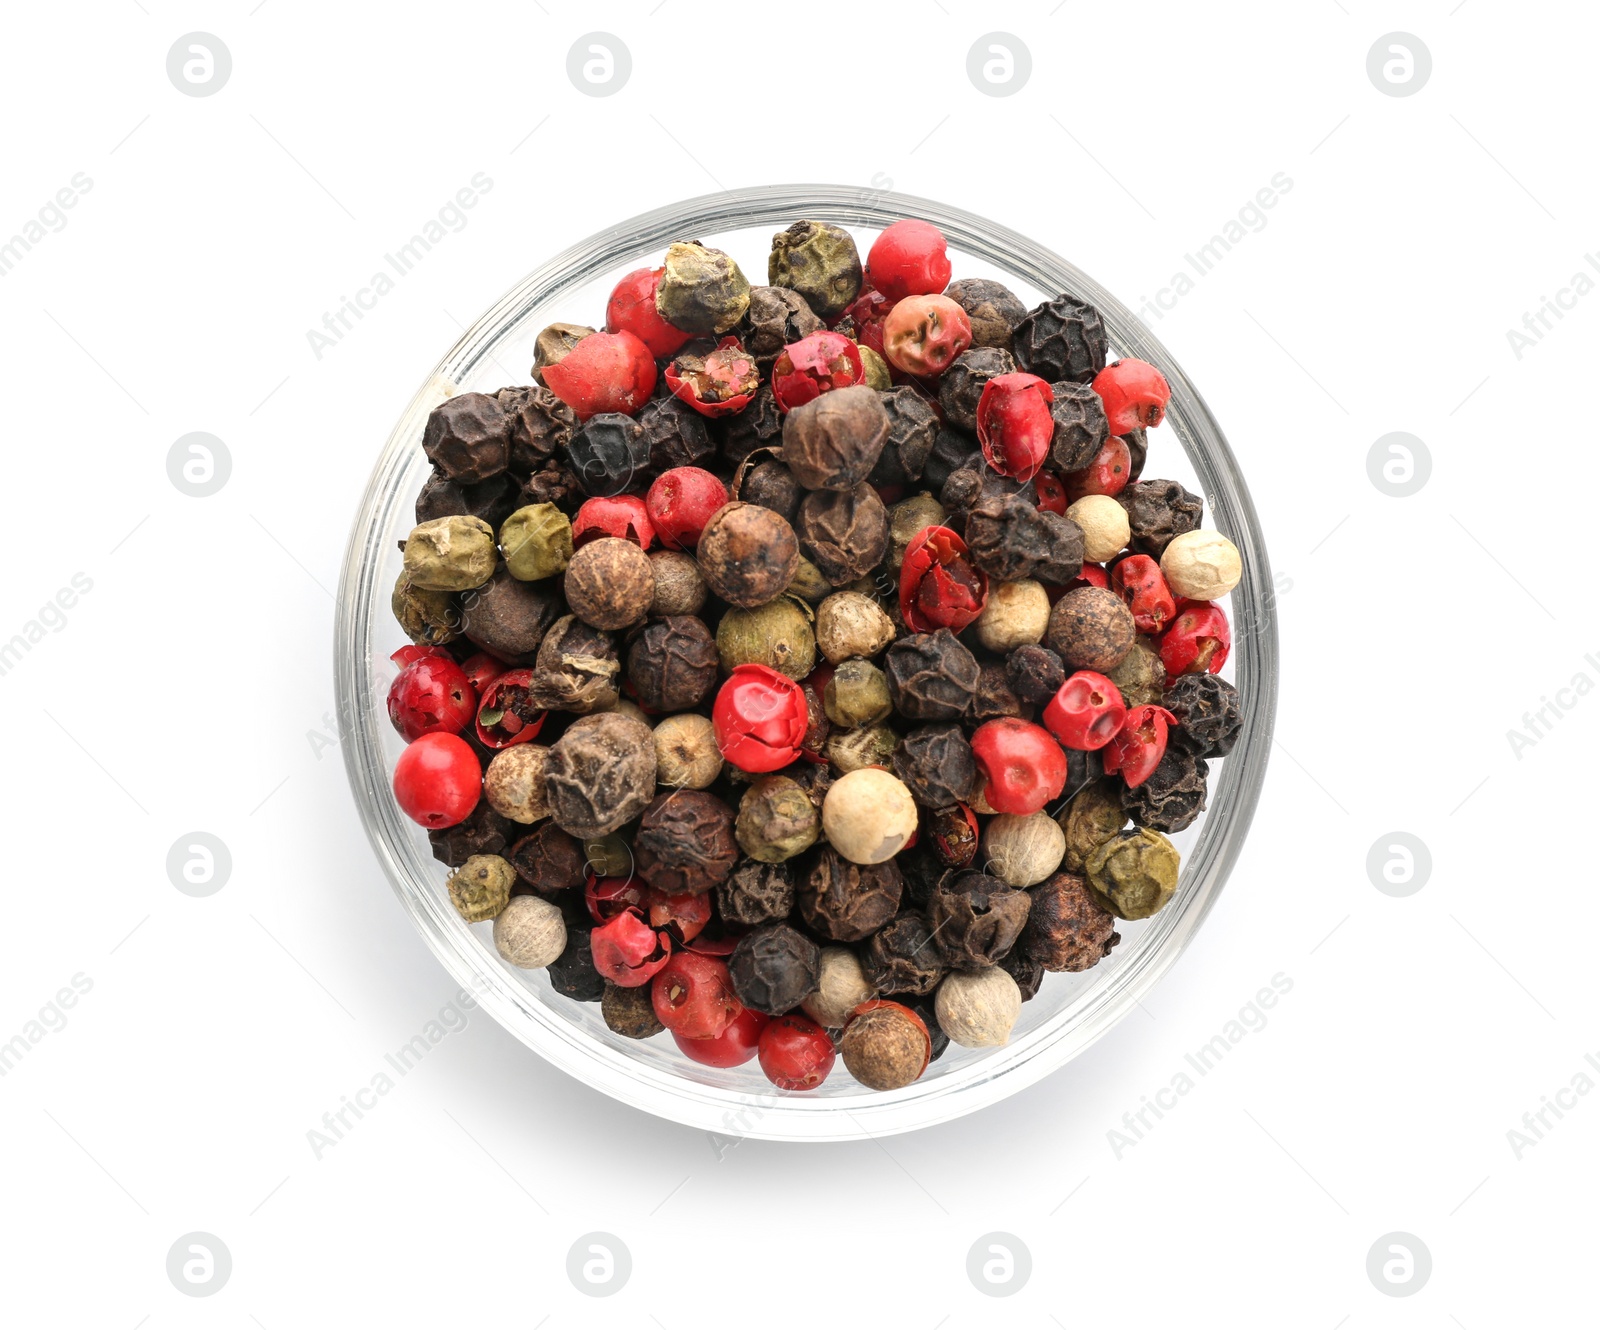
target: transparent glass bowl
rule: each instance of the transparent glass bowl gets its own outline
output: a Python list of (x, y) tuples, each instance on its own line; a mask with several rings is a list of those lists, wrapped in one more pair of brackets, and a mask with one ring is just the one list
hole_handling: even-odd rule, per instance
[[(455, 979), (475, 992), (484, 1010), (546, 1059), (604, 1093), (651, 1113), (705, 1130), (779, 1140), (843, 1140), (900, 1132), (953, 1119), (1005, 1098), (1062, 1066), (1124, 1018), (1177, 959), (1217, 898), (1247, 834), (1266, 770), (1275, 707), (1277, 648), (1268, 559), (1251, 499), (1221, 430), (1187, 376), (1128, 309), (1078, 269), (1034, 242), (972, 214), (926, 199), (829, 185), (792, 185), (739, 190), (689, 200), (624, 221), (553, 258), (517, 284), (458, 340), (405, 410), (380, 455), (356, 516), (341, 579), (335, 634), (336, 687), (349, 781), (374, 852), (421, 935)], [(727, 250), (760, 282), (772, 233), (804, 217), (853, 228), (864, 255), (876, 230), (904, 216), (938, 224), (948, 238), (955, 276), (1004, 280), (1028, 306), (1064, 290), (1085, 298), (1102, 312), (1114, 354), (1137, 356), (1160, 367), (1173, 389), (1165, 427), (1153, 433), (1146, 475), (1176, 478), (1206, 497), (1206, 524), (1225, 532), (1243, 552), (1244, 578), (1230, 599), (1234, 639), (1228, 670), (1243, 694), (1244, 729), (1232, 756), (1212, 766), (1209, 812), (1176, 840), (1185, 857), (1174, 901), (1152, 920), (1118, 926), (1123, 940), (1107, 959), (1081, 975), (1048, 975), (1004, 1048), (969, 1052), (954, 1045), (916, 1084), (887, 1094), (866, 1090), (839, 1067), (819, 1091), (801, 1095), (774, 1091), (754, 1061), (728, 1071), (701, 1067), (682, 1056), (667, 1034), (639, 1043), (608, 1032), (596, 1004), (578, 1004), (554, 993), (544, 972), (508, 968), (495, 954), (488, 924), (468, 925), (453, 911), (425, 833), (401, 814), (391, 795), (390, 772), (403, 745), (384, 713), (391, 652), (406, 642), (388, 606), (415, 497), (429, 469), (419, 445), (428, 411), (452, 394), (528, 382), (534, 336), (550, 322), (598, 323), (611, 287), (624, 272), (658, 259), (672, 240), (697, 239)]]

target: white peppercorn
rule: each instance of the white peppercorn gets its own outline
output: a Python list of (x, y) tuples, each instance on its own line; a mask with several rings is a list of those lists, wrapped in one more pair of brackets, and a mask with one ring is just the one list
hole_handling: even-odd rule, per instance
[(1233, 543), (1220, 533), (1212, 530), (1195, 530), (1173, 537), (1160, 558), (1161, 571), (1174, 595), (1197, 601), (1215, 600), (1231, 592), (1237, 585), (1242, 575), (1241, 556)]
[(1092, 494), (1079, 499), (1068, 508), (1066, 516), (1082, 529), (1084, 537), (1084, 558), (1091, 562), (1106, 562), (1126, 548), (1131, 534), (1127, 511), (1114, 497)]
[(503, 816), (519, 823), (531, 824), (551, 815), (544, 784), (549, 748), (541, 745), (526, 742), (502, 749), (491, 760), (484, 774), (484, 794), (491, 806)]
[(714, 726), (710, 718), (693, 712), (666, 717), (654, 727), (653, 737), (657, 760), (656, 782), (664, 787), (703, 790), (715, 782), (723, 769), (723, 759), (716, 742)]
[(866, 977), (861, 963), (853, 948), (842, 946), (823, 947), (820, 958), (818, 989), (801, 1001), (801, 1005), (806, 1014), (825, 1028), (836, 1029), (842, 1028), (856, 1007), (875, 996), (875, 991)]
[(816, 609), (815, 640), (828, 662), (835, 665), (852, 656), (870, 658), (879, 654), (894, 640), (895, 628), (888, 614), (869, 596), (853, 591), (840, 591), (826, 597)]
[(999, 814), (985, 826), (982, 841), (982, 851), (989, 870), (1012, 887), (1026, 888), (1043, 881), (1057, 870), (1065, 854), (1066, 842), (1063, 829), (1048, 813), (1042, 811), (1029, 815)]
[(853, 864), (882, 864), (898, 855), (917, 828), (917, 807), (904, 783), (875, 767), (865, 767), (836, 779), (822, 803), (822, 832), (829, 844)]
[(976, 631), (980, 642), (985, 648), (998, 654), (1007, 654), (1018, 646), (1041, 643), (1047, 628), (1051, 605), (1043, 585), (1031, 578), (993, 585), (976, 624)]
[(493, 934), (496, 949), (507, 962), (521, 969), (542, 969), (558, 958), (566, 947), (566, 927), (559, 906), (540, 895), (520, 895), (513, 898), (495, 919)]
[(935, 1013), (939, 1026), (952, 1041), (966, 1048), (994, 1047), (1006, 1044), (1021, 1010), (1022, 996), (1015, 979), (1001, 966), (994, 965), (978, 970), (951, 972), (940, 984), (935, 996)]

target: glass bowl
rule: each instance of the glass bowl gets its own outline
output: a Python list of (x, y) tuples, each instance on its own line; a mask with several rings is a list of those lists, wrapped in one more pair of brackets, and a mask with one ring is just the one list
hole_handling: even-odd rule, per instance
[[(336, 688), (348, 776), (368, 837), (398, 897), (427, 943), (453, 977), (476, 994), (484, 1010), (548, 1061), (616, 1099), (666, 1118), (709, 1131), (779, 1140), (845, 1140), (905, 1131), (954, 1119), (1011, 1095), (1062, 1066), (1121, 1021), (1178, 958), (1218, 896), (1247, 834), (1267, 766), (1275, 706), (1277, 647), (1268, 558), (1250, 496), (1220, 428), (1189, 379), (1142, 322), (1097, 283), (1041, 245), (965, 211), (926, 199), (839, 186), (793, 185), (736, 190), (689, 200), (621, 222), (544, 263), (510, 290), (451, 349), (404, 411), (380, 456), (362, 498), (342, 571), (335, 632)], [(940, 226), (949, 241), (955, 276), (1004, 280), (1029, 307), (1052, 294), (1070, 291), (1100, 309), (1115, 354), (1136, 356), (1159, 366), (1173, 388), (1166, 426), (1152, 435), (1148, 475), (1176, 478), (1206, 497), (1207, 523), (1226, 533), (1243, 552), (1243, 579), (1231, 598), (1234, 645), (1228, 669), (1243, 695), (1244, 727), (1232, 756), (1213, 765), (1209, 813), (1175, 840), (1184, 856), (1179, 890), (1153, 920), (1118, 924), (1123, 940), (1107, 959), (1083, 974), (1049, 974), (1003, 1049), (947, 1051), (917, 1083), (895, 1092), (873, 1092), (855, 1082), (840, 1065), (818, 1091), (796, 1095), (773, 1090), (754, 1061), (725, 1071), (686, 1060), (667, 1035), (631, 1042), (606, 1030), (597, 1004), (578, 1004), (556, 994), (543, 971), (519, 972), (497, 958), (488, 924), (466, 925), (447, 901), (444, 866), (433, 859), (425, 832), (402, 815), (391, 795), (390, 774), (403, 744), (385, 716), (390, 652), (406, 642), (388, 607), (416, 494), (428, 470), (419, 442), (429, 410), (452, 394), (528, 382), (535, 333), (550, 322), (595, 323), (616, 280), (678, 239), (697, 239), (727, 250), (759, 282), (772, 233), (804, 217), (852, 227), (864, 254), (874, 232), (901, 217), (920, 217)]]

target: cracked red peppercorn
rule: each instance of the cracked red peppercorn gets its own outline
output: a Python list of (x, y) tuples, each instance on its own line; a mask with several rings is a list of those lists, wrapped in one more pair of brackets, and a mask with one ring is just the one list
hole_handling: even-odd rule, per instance
[(1148, 704), (1130, 710), (1117, 734), (1101, 753), (1103, 769), (1108, 775), (1121, 774), (1128, 788), (1138, 787), (1154, 772), (1166, 750), (1169, 725), (1175, 723), (1175, 717), (1162, 707)]
[(866, 268), (870, 286), (893, 302), (914, 295), (943, 292), (949, 282), (952, 270), (943, 233), (930, 223), (917, 219), (902, 219), (885, 228), (869, 250)]
[(1064, 490), (1070, 503), (1093, 493), (1115, 497), (1127, 487), (1131, 472), (1131, 453), (1125, 438), (1113, 435), (1109, 437), (1086, 467), (1068, 473), (1064, 478)]
[(883, 324), (895, 302), (883, 293), (865, 285), (857, 298), (847, 306), (841, 320), (854, 329), (854, 338), (860, 346), (868, 347), (881, 357), (884, 351), (883, 336)]
[(836, 1060), (836, 1052), (832, 1040), (821, 1026), (803, 1016), (785, 1015), (772, 1020), (761, 1033), (758, 1044), (758, 1057), (763, 1072), (777, 1088), (789, 1091), (813, 1090), (826, 1079)]
[(637, 909), (628, 908), (594, 929), (590, 939), (595, 968), (606, 979), (622, 987), (640, 987), (647, 983), (669, 963), (672, 955), (670, 935), (666, 931), (652, 928)]
[(1110, 589), (1122, 597), (1134, 616), (1135, 625), (1141, 633), (1160, 635), (1176, 614), (1176, 603), (1158, 563), (1147, 555), (1131, 555), (1115, 564), (1110, 573)]
[(1168, 688), (1176, 678), (1187, 674), (1218, 673), (1228, 658), (1231, 646), (1231, 632), (1225, 612), (1212, 601), (1187, 605), (1161, 637), (1159, 652), (1168, 674)]
[(785, 413), (829, 391), (862, 383), (865, 376), (860, 350), (855, 342), (838, 332), (817, 331), (783, 348), (774, 361), (770, 383), (780, 408)]
[(547, 714), (533, 702), (530, 691), (533, 675), (532, 669), (520, 668), (501, 673), (488, 685), (478, 706), (475, 721), (476, 738), (488, 748), (498, 749), (529, 741), (538, 735)]
[(574, 550), (599, 537), (608, 537), (631, 540), (647, 551), (656, 541), (656, 532), (644, 501), (634, 495), (616, 495), (590, 498), (581, 505), (572, 521), (572, 539)]
[(643, 910), (649, 889), (641, 877), (594, 877), (587, 882), (584, 894), (586, 910), (597, 925), (607, 923), (629, 909)]
[(701, 533), (713, 514), (728, 502), (728, 494), (723, 482), (710, 472), (698, 467), (682, 466), (663, 472), (651, 485), (644, 503), (652, 524), (663, 545), (670, 549), (689, 549), (698, 544)]
[(670, 362), (664, 374), (665, 381), (672, 394), (706, 417), (715, 418), (740, 412), (746, 407), (761, 386), (760, 374), (755, 360), (733, 336), (722, 338), (714, 350), (704, 356), (685, 353)]
[(673, 1039), (679, 1050), (692, 1060), (712, 1067), (727, 1068), (743, 1065), (757, 1055), (761, 1035), (772, 1018), (747, 1008), (742, 1008), (732, 1021), (719, 1035), (704, 1039), (690, 1039), (673, 1031)]
[(1039, 726), (1013, 717), (1004, 717), (986, 722), (974, 732), (971, 742), (972, 752), (986, 781), (983, 797), (996, 812), (1027, 815), (1037, 812), (1062, 792), (1067, 774), (1067, 761), (1062, 749), (1049, 732)]
[(409, 742), (432, 732), (459, 733), (471, 719), (476, 709), (477, 693), (466, 672), (448, 656), (424, 655), (407, 663), (391, 684), (387, 698), (387, 709), (392, 725)]
[(561, 361), (544, 366), (543, 373), (546, 386), (571, 408), (580, 421), (607, 411), (631, 415), (649, 400), (657, 378), (655, 362), (648, 347), (632, 332), (622, 331), (614, 333), (593, 333), (581, 339)]
[(1125, 435), (1138, 428), (1155, 428), (1161, 424), (1171, 395), (1170, 385), (1160, 371), (1145, 361), (1130, 358), (1114, 362), (1103, 369), (1093, 379), (1092, 386), (1101, 398), (1112, 435)]
[(981, 616), (988, 596), (988, 577), (968, 559), (966, 542), (948, 527), (930, 526), (918, 533), (907, 547), (901, 569), (898, 604), (905, 623), (914, 633), (928, 633), (944, 627), (958, 633)]
[(620, 280), (611, 295), (607, 307), (606, 330), (611, 333), (626, 331), (638, 337), (655, 358), (664, 358), (676, 354), (690, 339), (691, 334), (675, 327), (660, 316), (656, 304), (656, 292), (664, 268), (641, 268), (628, 274)]
[(1046, 707), (1042, 719), (1044, 725), (1063, 746), (1080, 751), (1095, 751), (1110, 743), (1121, 729), (1127, 710), (1120, 692), (1110, 679), (1096, 672), (1083, 670), (1075, 673), (1066, 680)]
[(725, 759), (746, 772), (759, 773), (774, 771), (798, 759), (810, 724), (805, 696), (799, 685), (771, 668), (753, 663), (735, 667), (719, 691), (713, 707), (712, 719), (718, 746)]
[(687, 1039), (709, 1039), (721, 1034), (739, 1014), (741, 1007), (733, 992), (726, 964), (719, 960), (692, 952), (677, 952), (651, 980), (652, 1002), (657, 1018), (666, 1029)]
[(977, 434), (985, 460), (997, 473), (1024, 482), (1036, 476), (1049, 454), (1055, 426), (1050, 408), (1054, 395), (1050, 384), (1033, 374), (1020, 371), (993, 377), (983, 387), (976, 414)]

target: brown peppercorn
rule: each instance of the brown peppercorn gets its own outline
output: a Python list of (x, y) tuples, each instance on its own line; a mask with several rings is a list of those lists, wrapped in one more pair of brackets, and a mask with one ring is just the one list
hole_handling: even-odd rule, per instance
[(503, 857), (492, 855), (474, 855), (452, 873), (447, 882), (448, 895), (458, 914), (468, 923), (494, 919), (507, 905), (516, 876), (514, 869)]
[(932, 992), (946, 973), (947, 967), (936, 943), (930, 923), (925, 915), (915, 910), (899, 914), (868, 940), (862, 956), (864, 974), (878, 993), (924, 995)]
[(1082, 876), (1062, 871), (1031, 890), (1032, 906), (1017, 949), (1052, 972), (1078, 972), (1091, 968), (1121, 941), (1115, 930), (1115, 917), (1094, 898)]
[(1013, 331), (1027, 314), (1027, 309), (1017, 297), (1001, 283), (985, 279), (963, 279), (949, 284), (944, 293), (967, 312), (972, 331), (973, 347), (1010, 348)]
[(470, 391), (451, 398), (430, 412), (423, 434), (423, 450), (438, 473), (446, 479), (466, 484), (484, 481), (505, 471), (509, 458), (510, 421), (496, 397)]
[(669, 396), (648, 401), (635, 418), (642, 432), (643, 444), (648, 456), (647, 468), (652, 474), (681, 466), (705, 466), (716, 450), (705, 417), (677, 397)]
[(560, 599), (551, 581), (533, 583), (520, 581), (502, 566), (487, 584), (462, 597), (461, 623), (463, 634), (478, 647), (511, 664), (533, 665), (542, 639), (561, 613)]
[(794, 906), (795, 892), (792, 871), (786, 863), (765, 863), (745, 858), (715, 890), (717, 913), (726, 924), (750, 926), (788, 918)]
[(850, 491), (867, 480), (879, 458), (889, 430), (889, 414), (879, 393), (863, 384), (830, 391), (788, 412), (782, 424), (782, 458), (803, 486), (812, 490)]
[(529, 687), (530, 700), (540, 709), (565, 711), (580, 714), (610, 710), (618, 702), (621, 668), (610, 636), (567, 614), (552, 626), (539, 646)]
[(1169, 744), (1202, 757), (1222, 757), (1232, 751), (1242, 725), (1242, 715), (1238, 690), (1234, 685), (1217, 675), (1201, 673), (1182, 675), (1159, 701), (1178, 721), (1169, 731)]
[(1141, 634), (1120, 663), (1105, 674), (1117, 687), (1128, 708), (1161, 702), (1165, 685), (1166, 671), (1153, 638)]
[(510, 475), (502, 474), (479, 483), (462, 485), (432, 473), (419, 492), (414, 509), (415, 521), (419, 525), (444, 517), (465, 516), (477, 518), (496, 528), (516, 509), (519, 487)]
[(1052, 383), (1063, 380), (1088, 383), (1105, 367), (1108, 347), (1106, 334), (1100, 314), (1093, 306), (1069, 294), (1064, 293), (1035, 307), (1015, 326), (1011, 346), (1019, 367)]
[(1123, 782), (1107, 779), (1097, 779), (1080, 789), (1057, 816), (1066, 836), (1066, 851), (1062, 861), (1063, 868), (1072, 873), (1082, 873), (1089, 858), (1098, 847), (1118, 834), (1127, 822), (1127, 815), (1122, 806), (1120, 795)]
[(505, 855), (521, 880), (542, 896), (584, 885), (585, 856), (581, 843), (551, 821), (540, 825), (512, 845)]
[(1060, 471), (1073, 472), (1088, 467), (1109, 439), (1109, 426), (1100, 396), (1089, 384), (1063, 381), (1051, 385), (1053, 396), (1051, 411), (1054, 426), (1050, 456), (1051, 463)]
[(1013, 692), (1024, 702), (1036, 705), (1046, 705), (1057, 693), (1067, 677), (1067, 673), (1059, 656), (1048, 648), (1033, 644), (1026, 644), (1011, 651), (1006, 658), (1007, 679)]
[(768, 279), (776, 286), (795, 290), (820, 318), (832, 318), (840, 313), (858, 296), (863, 280), (863, 270), (856, 244), (847, 230), (834, 224), (803, 220), (774, 235), (768, 262)]
[(750, 303), (750, 284), (736, 262), (726, 252), (692, 242), (675, 242), (668, 247), (656, 293), (657, 314), (678, 329), (697, 335), (723, 334), (734, 327), (744, 315)]
[(883, 1000), (851, 1018), (840, 1039), (840, 1055), (851, 1075), (868, 1088), (881, 1091), (900, 1089), (915, 1082), (925, 1070), (931, 1055), (931, 1041), (923, 1019), (901, 1004)]
[(1064, 595), (1052, 609), (1046, 643), (1069, 667), (1105, 673), (1121, 663), (1133, 646), (1137, 631), (1131, 611), (1119, 596), (1105, 588), (1083, 587)]
[(928, 914), (936, 939), (948, 965), (955, 970), (971, 970), (993, 965), (1011, 950), (1026, 923), (1031, 901), (1027, 894), (981, 872), (963, 871), (937, 886), (929, 898)]
[(707, 596), (707, 587), (693, 556), (680, 551), (658, 550), (649, 554), (654, 576), (654, 593), (650, 609), (651, 617), (665, 618), (676, 615), (697, 615), (703, 607)]
[(1140, 785), (1122, 791), (1123, 808), (1136, 824), (1171, 835), (1188, 828), (1206, 807), (1208, 766), (1205, 760), (1181, 749), (1169, 747), (1152, 773)]
[(852, 863), (827, 844), (810, 853), (798, 884), (798, 902), (802, 918), (813, 931), (832, 941), (857, 942), (878, 930), (897, 913), (903, 889), (902, 877), (893, 859), (869, 866)]
[(711, 423), (713, 434), (719, 436), (719, 449), (724, 459), (736, 467), (755, 449), (780, 445), (784, 416), (769, 385), (764, 385), (742, 411)]
[(781, 774), (762, 776), (752, 783), (741, 798), (734, 833), (739, 844), (753, 861), (776, 863), (790, 859), (815, 843), (821, 828), (819, 811), (804, 788), (796, 780)]
[(1150, 479), (1127, 485), (1116, 499), (1128, 513), (1130, 532), (1129, 548), (1134, 552), (1147, 555), (1159, 561), (1167, 546), (1176, 535), (1198, 529), (1203, 515), (1203, 501), (1174, 480)]
[(938, 433), (940, 418), (916, 388), (907, 385), (879, 392), (879, 396), (889, 417), (889, 426), (881, 452), (867, 480), (874, 485), (903, 485), (915, 483), (919, 480)]
[(704, 701), (716, 684), (719, 660), (716, 641), (702, 619), (690, 616), (673, 616), (648, 624), (633, 641), (628, 650), (627, 675), (639, 703), (655, 712), (674, 712), (694, 709)]
[[(889, 524), (887, 511), (875, 490), (865, 482), (848, 491), (818, 490), (808, 495), (801, 505), (798, 526), (799, 537), (807, 556), (833, 585), (838, 586), (860, 579), (882, 560), (888, 548)], [(836, 392), (815, 400), (825, 400)]]
[(820, 947), (785, 922), (772, 922), (759, 925), (739, 939), (728, 959), (728, 972), (735, 995), (748, 1008), (769, 1015), (780, 1015), (792, 1010), (817, 990), (820, 973)]
[(403, 570), (396, 582), (391, 598), (391, 611), (405, 634), (415, 643), (426, 646), (439, 646), (454, 640), (460, 633), (460, 616), (455, 597), (449, 592), (428, 590), (415, 586)]
[(1038, 508), (1036, 502), (1020, 493), (1006, 494), (991, 492), (978, 497), (966, 514), (965, 535), (971, 560), (990, 577), (1001, 582), (1032, 580), (1057, 585), (1071, 581), (1081, 570), (1084, 559), (1084, 533), (1074, 521), (1054, 512)]
[(519, 475), (527, 475), (540, 468), (569, 443), (577, 422), (573, 409), (543, 385), (502, 388), (496, 396), (510, 423), (508, 469)]
[(751, 452), (737, 470), (731, 490), (732, 498), (771, 509), (793, 525), (805, 492), (791, 471), (771, 450), (759, 449)]
[(651, 986), (622, 987), (607, 981), (601, 1001), (602, 1017), (608, 1029), (622, 1037), (641, 1040), (650, 1038), (662, 1032), (664, 1028), (654, 1010)]
[(1031, 718), (1032, 709), (1012, 691), (1005, 665), (1002, 661), (987, 660), (981, 664), (968, 719), (979, 724), (989, 720), (1001, 718)]
[(793, 528), (777, 513), (758, 505), (735, 501), (717, 510), (706, 524), (696, 550), (699, 569), (713, 593), (737, 608), (752, 608), (771, 602), (786, 589), (799, 567), (799, 548)]
[(586, 325), (556, 322), (548, 325), (537, 334), (535, 341), (535, 357), (531, 373), (537, 384), (544, 385), (543, 369), (549, 365), (560, 363), (583, 338), (593, 334), (596, 330)]
[(570, 834), (581, 837), (603, 836), (619, 828), (642, 812), (654, 794), (656, 769), (655, 746), (648, 726), (617, 711), (585, 716), (573, 722), (551, 748), (546, 784), (554, 821)]
[(900, 639), (887, 650), (884, 667), (896, 711), (913, 721), (957, 721), (968, 711), (978, 684), (980, 671), (976, 657), (946, 628), (930, 634), (916, 634)]
[(955, 724), (920, 727), (908, 733), (894, 754), (893, 769), (920, 806), (936, 810), (969, 800), (978, 785), (978, 775), (974, 756), (961, 727)]
[(991, 378), (1015, 372), (1016, 363), (1009, 351), (996, 347), (974, 346), (957, 357), (939, 378), (939, 401), (945, 420), (968, 430), (976, 430), (976, 411), (984, 388)]
[(705, 791), (677, 790), (656, 795), (643, 812), (633, 841), (636, 870), (652, 886), (669, 895), (709, 892), (731, 872), (740, 855), (733, 834), (734, 813), (722, 800)]
[(611, 631), (627, 628), (647, 616), (654, 597), (654, 569), (644, 551), (632, 541), (613, 537), (601, 537), (581, 546), (574, 554), (563, 577), (563, 588), (569, 606), (576, 615), (594, 628)]
[(428, 837), (433, 857), (449, 867), (459, 867), (474, 855), (504, 855), (509, 845), (523, 832), (523, 828), (496, 811), (488, 801), (481, 799), (467, 818), (451, 827), (430, 831)]
[(772, 365), (784, 347), (822, 329), (824, 325), (802, 294), (786, 285), (751, 286), (748, 308), (736, 332), (746, 349), (755, 359), (764, 379), (768, 377)]

